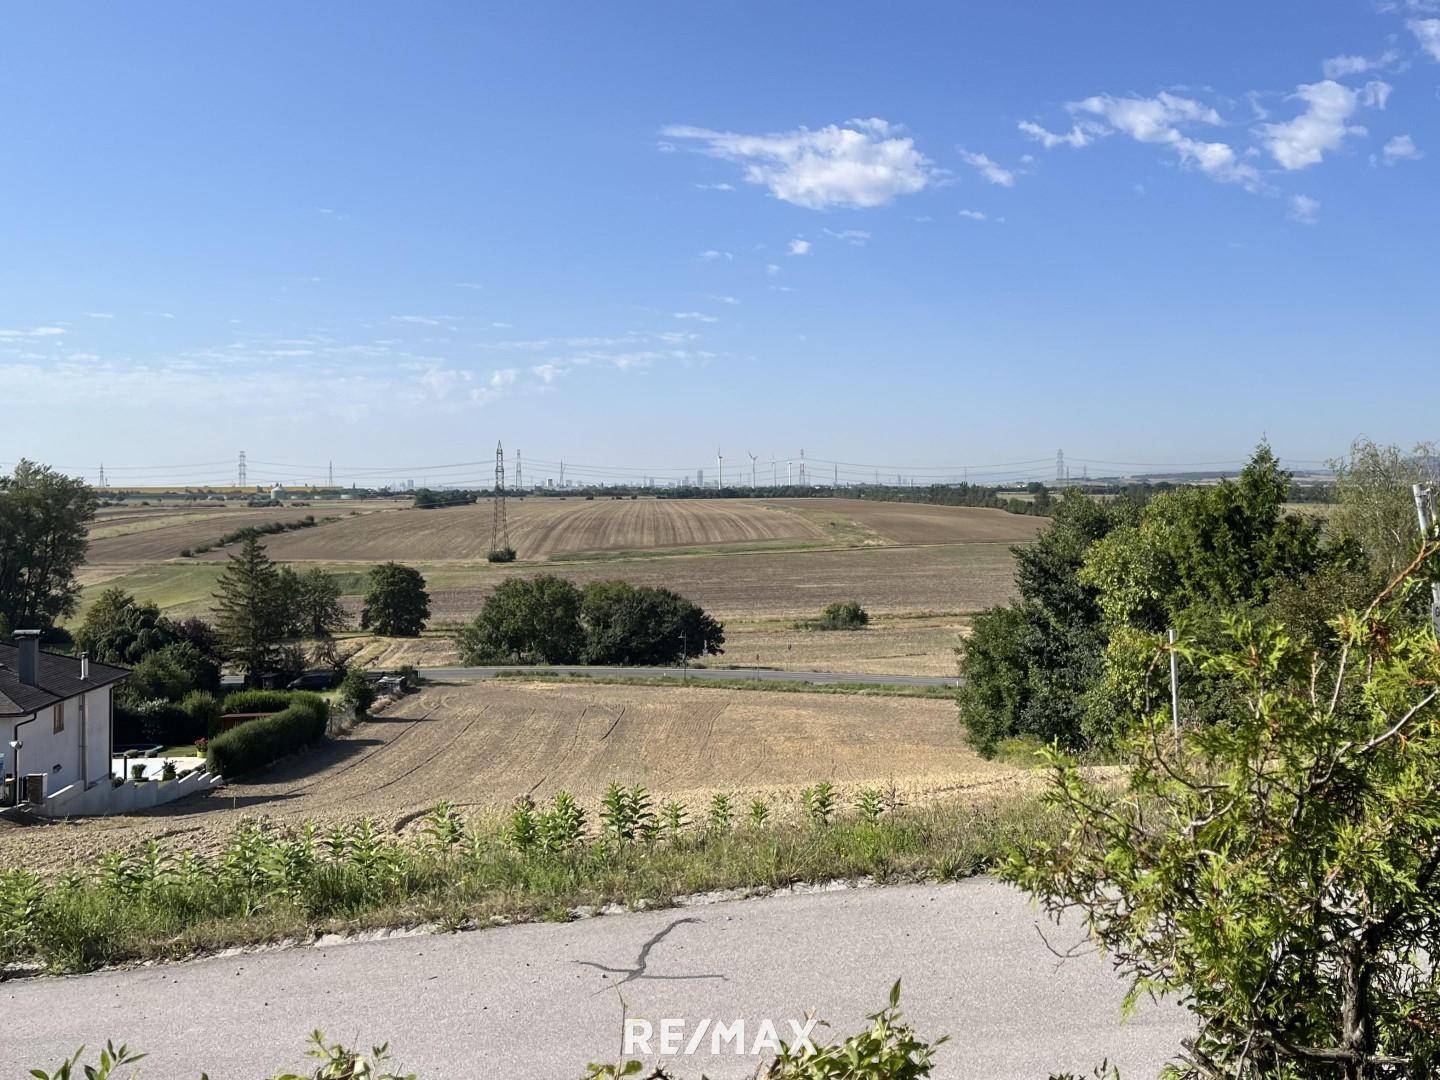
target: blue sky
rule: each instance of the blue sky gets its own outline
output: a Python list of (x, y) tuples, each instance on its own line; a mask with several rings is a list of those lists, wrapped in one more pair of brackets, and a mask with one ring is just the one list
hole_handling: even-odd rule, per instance
[[(1075, 463), (1230, 461), (1265, 434), (1292, 461), (1326, 459), (1360, 433), (1404, 443), (1435, 435), (1437, 171), (1440, 166), (1440, 0), (1287, 3), (925, 4), (74, 4), (55, 2), (11, 10), (0, 54), (0, 394), (8, 403), (0, 462), (28, 455), (73, 468), (195, 465), (176, 478), (223, 480), (241, 447), (256, 461), (396, 469), (484, 459), (499, 438), (533, 458), (680, 470), (746, 454), (941, 467), (1049, 459), (1060, 446)], [(250, 477), (303, 480), (305, 469), (265, 466)]]

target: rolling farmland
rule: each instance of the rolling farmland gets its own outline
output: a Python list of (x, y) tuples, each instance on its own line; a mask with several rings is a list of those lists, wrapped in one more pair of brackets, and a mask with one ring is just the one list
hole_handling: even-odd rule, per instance
[(432, 686), (343, 737), (222, 790), (138, 815), (24, 827), (0, 825), (0, 863), (54, 869), (112, 850), (171, 835), (193, 850), (215, 850), (242, 819), (259, 817), (283, 825), (371, 818), (385, 828), (404, 829), (442, 798), (468, 809), (503, 811), (517, 795), (543, 799), (563, 788), (592, 808), (610, 782), (645, 784), (657, 797), (681, 799), (697, 812), (714, 791), (767, 799), (778, 814), (792, 813), (801, 786), (832, 780), (848, 798), (861, 786), (893, 784), (907, 802), (948, 794), (980, 793), (1023, 781), (1023, 772), (983, 760), (966, 746), (949, 701), (832, 697), (752, 691), (532, 683)]

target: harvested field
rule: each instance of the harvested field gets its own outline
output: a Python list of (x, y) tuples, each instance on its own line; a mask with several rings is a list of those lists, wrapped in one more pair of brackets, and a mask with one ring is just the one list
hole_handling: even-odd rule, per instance
[[(100, 520), (87, 552), (87, 562), (93, 566), (128, 565), (162, 561), (179, 557), (182, 550), (217, 541), (220, 535), (247, 526), (298, 521), (311, 514), (318, 520), (325, 516), (350, 512), (332, 504), (318, 504), (301, 507), (229, 508), (209, 513), (176, 513), (166, 510), (125, 520), (105, 519)], [(212, 554), (222, 560), (226, 553), (222, 550)]]
[(1014, 514), (996, 509), (852, 499), (773, 500), (771, 505), (781, 506), (809, 516), (826, 515), (838, 518), (849, 518), (894, 544), (948, 544), (978, 542), (1029, 542), (1048, 523), (1047, 519)]
[[(699, 547), (784, 541), (819, 541), (825, 532), (801, 516), (758, 502), (735, 500), (638, 500), (532, 498), (510, 501), (507, 513), (511, 542), (523, 560), (532, 561), (566, 553)], [(275, 537), (267, 546), (273, 559), (290, 560), (483, 560), (490, 549), (493, 506), (488, 499), (474, 505), (432, 510), (405, 509), (394, 514), (349, 519), (326, 529), (324, 535), (289, 534)]]
[[(873, 614), (924, 612), (972, 613), (1013, 596), (1013, 560), (1007, 543), (975, 544), (913, 548), (889, 547), (704, 556), (681, 556), (598, 563), (570, 563), (542, 568), (580, 584), (597, 579), (621, 578), (634, 583), (672, 588), (722, 619), (776, 616), (794, 618), (813, 615), (831, 601), (855, 599)], [(472, 618), (502, 575), (530, 575), (539, 571), (531, 566), (477, 571), (474, 586), (447, 583), (432, 589), (432, 625), (461, 622)]]
[[(821, 632), (795, 629), (784, 625), (758, 626), (732, 623), (726, 626), (725, 653), (702, 659), (704, 667), (759, 667), (793, 671), (821, 671), (954, 677), (957, 665), (955, 651), (965, 630), (965, 623), (953, 616), (872, 622), (870, 628), (855, 632)], [(450, 636), (435, 634), (413, 639), (358, 636), (342, 640), (344, 649), (358, 649), (353, 662), (368, 666), (391, 669), (408, 663), (420, 667), (447, 667), (459, 665), (458, 651)]]
[(540, 799), (565, 788), (592, 809), (609, 782), (642, 783), (658, 797), (682, 799), (696, 812), (717, 789), (747, 799), (765, 797), (781, 814), (792, 813), (798, 788), (824, 779), (836, 783), (847, 803), (860, 786), (893, 784), (907, 802), (949, 794), (984, 793), (1025, 781), (1024, 771), (982, 760), (965, 745), (952, 703), (945, 701), (879, 698), (860, 699), (749, 691), (532, 683), (432, 686), (344, 736), (243, 783), (139, 815), (27, 826), (0, 824), (0, 863), (53, 870), (152, 839), (172, 837), (189, 849), (212, 852), (243, 818), (264, 817), (282, 825), (372, 818), (386, 829), (403, 830), (442, 798), (466, 808), (501, 810), (520, 794)]

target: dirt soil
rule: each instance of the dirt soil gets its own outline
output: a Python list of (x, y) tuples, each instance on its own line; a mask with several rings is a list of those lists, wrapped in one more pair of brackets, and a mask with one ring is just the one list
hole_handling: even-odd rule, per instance
[(408, 830), (442, 798), (472, 810), (501, 810), (521, 794), (543, 799), (563, 788), (593, 807), (609, 782), (642, 783), (658, 797), (683, 799), (694, 813), (719, 789), (741, 800), (766, 797), (780, 814), (793, 813), (799, 788), (824, 779), (835, 782), (847, 804), (861, 786), (892, 784), (906, 802), (1028, 783), (1025, 771), (982, 760), (966, 745), (951, 702), (915, 699), (862, 698), (712, 689), (528, 683), (429, 686), (348, 734), (242, 782), (139, 815), (23, 825), (0, 822), (0, 867), (21, 865), (52, 871), (155, 839), (202, 851), (217, 851), (242, 819), (263, 818), (283, 826), (371, 818), (388, 830)]

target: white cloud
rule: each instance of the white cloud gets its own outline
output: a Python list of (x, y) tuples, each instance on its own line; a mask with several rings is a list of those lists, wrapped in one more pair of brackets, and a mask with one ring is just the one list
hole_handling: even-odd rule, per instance
[(1309, 225), (1315, 224), (1321, 204), (1319, 200), (1305, 195), (1295, 195), (1291, 197), (1289, 215), (1290, 219), (1299, 223)]
[(726, 260), (732, 260), (734, 256), (731, 252), (712, 249), (701, 252), (699, 257), (703, 260), (709, 261)]
[(935, 174), (931, 162), (915, 148), (913, 139), (899, 135), (900, 129), (879, 118), (853, 120), (815, 130), (803, 128), (758, 136), (685, 126), (669, 126), (661, 133), (670, 138), (701, 142), (704, 153), (743, 165), (745, 181), (767, 187), (776, 198), (810, 209), (826, 209), (836, 207), (867, 208), (886, 205), (899, 196), (921, 191), (931, 183)]
[(1416, 160), (1424, 156), (1422, 152), (1418, 150), (1411, 136), (1407, 134), (1403, 134), (1392, 137), (1384, 144), (1381, 154), (1383, 160), (1386, 165), (1393, 165), (1405, 160)]
[(811, 242), (800, 238), (790, 240), (788, 247), (788, 253), (793, 256), (800, 256), (809, 253), (812, 246)]
[(1327, 79), (1337, 79), (1386, 69), (1396, 64), (1401, 59), (1398, 50), (1390, 49), (1377, 57), (1371, 58), (1359, 55), (1341, 55), (1324, 60), (1322, 66), (1323, 75)]
[(781, 267), (777, 264), (771, 263), (766, 266), (765, 271), (767, 275), (774, 276), (780, 274)]
[(673, 317), (678, 320), (685, 320), (696, 321), (704, 323), (714, 323), (719, 321), (716, 316), (705, 313), (692, 311), (680, 312), (673, 313)]
[(1410, 20), (1407, 25), (1421, 47), (1433, 60), (1440, 61), (1440, 18)]
[(1054, 134), (1034, 123), (1021, 122), (1020, 130), (1050, 149), (1063, 144), (1077, 149), (1091, 144), (1095, 139), (1118, 132), (1142, 143), (1169, 146), (1184, 166), (1196, 168), (1217, 181), (1237, 183), (1251, 190), (1259, 189), (1261, 181), (1254, 167), (1243, 161), (1232, 147), (1224, 142), (1200, 140), (1186, 133), (1184, 128), (1196, 126), (1220, 126), (1223, 122), (1216, 110), (1195, 100), (1164, 92), (1152, 98), (1117, 97), (1105, 93), (1067, 104), (1066, 109), (1078, 118), (1068, 135)]
[(1371, 82), (1358, 92), (1332, 80), (1299, 86), (1294, 96), (1305, 104), (1304, 112), (1284, 123), (1264, 124), (1257, 129), (1266, 148), (1277, 163), (1289, 172), (1319, 164), (1326, 153), (1340, 149), (1347, 136), (1367, 134), (1365, 127), (1349, 123), (1351, 117), (1362, 104), (1383, 107), (1390, 88), (1384, 82)]
[(835, 239), (843, 241), (854, 246), (864, 246), (871, 237), (871, 233), (865, 230), (854, 229), (834, 230), (825, 227), (822, 231), (827, 235)]
[(454, 287), (470, 290), (482, 290), (486, 287), (483, 284), (469, 281), (455, 282)]
[(62, 335), (67, 332), (65, 328), (53, 326), (41, 326), (28, 329), (18, 329), (0, 330), (0, 339), (12, 340), (17, 339), (28, 339), (43, 338)]
[(736, 190), (732, 184), (722, 182), (720, 183), (696, 183), (692, 186), (700, 190), (706, 190), (728, 192)]
[(1066, 145), (1076, 149), (1086, 147), (1097, 137), (1108, 134), (1107, 130), (1093, 124), (1075, 124), (1068, 133), (1060, 134), (1052, 132), (1031, 121), (1022, 121), (1017, 125), (1020, 131), (1040, 143), (1047, 149), (1052, 149), (1057, 146)]
[(988, 220), (988, 216), (984, 212), (966, 209), (961, 209), (958, 213), (963, 218), (982, 222)]
[(723, 295), (713, 295), (709, 297), (717, 302), (729, 305), (737, 305), (741, 304), (741, 300), (733, 296)]
[(103, 312), (85, 312), (84, 317), (95, 319), (109, 320), (115, 317), (113, 313)]
[(564, 369), (554, 363), (548, 362), (532, 367), (532, 373), (545, 384), (551, 383), (562, 374)]
[(976, 169), (987, 182), (1006, 187), (1012, 187), (1015, 181), (1015, 173), (1002, 167), (985, 154), (969, 152), (961, 148), (958, 153), (962, 159)]

